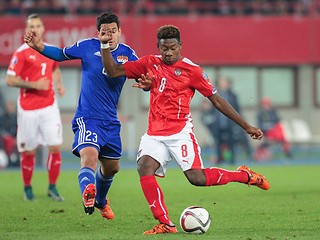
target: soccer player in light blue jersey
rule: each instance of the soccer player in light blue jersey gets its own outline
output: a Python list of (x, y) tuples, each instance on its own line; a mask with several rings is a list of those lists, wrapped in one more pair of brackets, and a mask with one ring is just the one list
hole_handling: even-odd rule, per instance
[[(81, 158), (81, 166), (78, 176), (78, 180), (83, 199), (85, 213), (89, 215), (93, 213), (95, 207), (99, 210), (101, 215), (107, 219), (114, 219), (114, 214), (106, 197), (115, 175), (119, 170), (119, 162), (122, 152), (122, 146), (120, 136), (120, 130), (121, 126), (117, 116), (117, 106), (120, 94), (124, 84), (126, 77), (113, 78), (107, 76), (101, 60), (100, 43), (99, 38), (92, 38), (79, 40), (73, 45), (62, 49), (57, 47), (46, 45), (41, 42), (35, 32), (29, 31), (24, 37), (25, 42), (31, 47), (46, 56), (57, 61), (61, 61), (77, 59), (81, 59), (82, 69), (82, 82), (77, 109), (72, 124), (72, 128), (74, 133), (73, 154)], [(121, 32), (119, 20), (117, 16), (109, 11), (98, 16), (96, 24), (98, 36), (108, 31), (112, 33), (112, 38), (108, 43), (115, 61), (119, 63), (123, 63), (127, 61), (134, 61), (138, 59), (133, 49), (126, 45), (119, 43)], [(100, 162), (100, 167), (98, 170), (98, 159)]]

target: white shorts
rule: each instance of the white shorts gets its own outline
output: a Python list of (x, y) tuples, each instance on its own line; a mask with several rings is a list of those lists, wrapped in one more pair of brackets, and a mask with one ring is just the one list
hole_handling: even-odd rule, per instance
[(171, 159), (174, 159), (183, 171), (191, 169), (203, 169), (203, 163), (201, 157), (201, 150), (193, 131), (193, 127), (191, 123), (188, 123), (187, 126), (182, 129), (182, 131), (176, 134), (168, 136), (151, 136), (145, 133), (141, 138), (139, 149), (137, 157), (137, 161), (144, 155), (148, 155), (150, 156), (160, 163), (160, 166), (155, 173), (157, 176), (164, 177), (166, 172), (167, 166)]
[(62, 127), (60, 113), (57, 102), (56, 101), (50, 106), (41, 109), (33, 110), (23, 110), (20, 105), (18, 100), (18, 105), (17, 109), (18, 117), (17, 124), (18, 122), (17, 137), (17, 147), (19, 152), (30, 151), (36, 149), (39, 145), (48, 146), (57, 146), (62, 144)]

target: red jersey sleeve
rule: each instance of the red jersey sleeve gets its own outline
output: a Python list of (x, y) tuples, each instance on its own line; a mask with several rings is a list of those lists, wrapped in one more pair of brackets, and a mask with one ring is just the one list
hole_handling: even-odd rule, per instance
[(31, 82), (37, 81), (42, 78), (47, 78), (50, 83), (48, 90), (40, 90), (34, 89), (20, 88), (20, 95), (19, 99), (20, 105), (24, 110), (33, 110), (43, 108), (52, 105), (55, 99), (52, 81), (52, 75), (53, 69), (55, 62), (51, 59), (45, 57), (36, 51), (29, 47), (24, 43), (13, 55), (12, 59), (8, 68), (7, 74), (20, 77), (22, 81)]
[(8, 68), (8, 72), (10, 75), (19, 76), (20, 76), (23, 69), (25, 65), (25, 58), (23, 52), (21, 52), (15, 51), (11, 59), (10, 64)]
[(136, 79), (142, 76), (140, 75), (142, 74), (146, 74), (147, 72), (147, 67), (146, 67), (148, 63), (148, 56), (144, 56), (136, 61), (128, 61), (123, 64), (124, 69), (127, 77), (129, 78)]
[(217, 91), (215, 87), (211, 82), (208, 76), (203, 70), (201, 67), (196, 67), (192, 73), (193, 77), (192, 75), (193, 82), (192, 80), (192, 87), (201, 93), (204, 97), (208, 97), (216, 93)]

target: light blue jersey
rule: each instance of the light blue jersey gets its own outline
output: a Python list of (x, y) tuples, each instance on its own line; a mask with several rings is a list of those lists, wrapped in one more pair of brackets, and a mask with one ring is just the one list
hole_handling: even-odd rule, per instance
[[(102, 62), (100, 50), (100, 42), (98, 38), (82, 39), (69, 47), (64, 47), (63, 52), (64, 56), (69, 59), (81, 59), (82, 73), (82, 83), (77, 110), (76, 111), (74, 119), (81, 117), (88, 119), (95, 119), (113, 121), (118, 120), (117, 113), (117, 106), (122, 88), (127, 77), (111, 78), (106, 75)], [(119, 44), (117, 48), (111, 51), (113, 57), (117, 63), (123, 63), (127, 61), (134, 61), (138, 59), (133, 49), (132, 49), (127, 45), (123, 44)]]

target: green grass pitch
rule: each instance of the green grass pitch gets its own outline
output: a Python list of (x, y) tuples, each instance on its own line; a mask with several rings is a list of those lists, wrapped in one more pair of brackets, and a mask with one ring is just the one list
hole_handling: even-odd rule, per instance
[[(113, 185), (110, 190), (109, 195), (111, 206), (115, 213), (115, 218), (112, 222), (102, 219), (98, 211), (89, 216), (85, 215), (81, 203), (81, 197), (77, 181), (77, 170), (71, 171), (62, 171), (58, 184), (59, 191), (65, 198), (65, 202), (54, 202), (46, 196), (47, 184), (47, 175), (45, 170), (36, 170), (33, 179), (33, 186), (36, 202), (24, 202), (22, 191), (23, 187), (19, 171), (0, 171), (0, 178), (1, 199), (0, 204), (0, 239), (33, 239), (51, 240), (64, 239), (68, 240), (93, 239), (110, 239), (114, 240), (127, 239), (183, 239), (256, 240), (260, 239), (269, 240), (281, 240), (320, 239), (320, 165), (310, 165), (308, 166), (250, 166), (254, 170), (261, 172), (269, 179), (271, 186), (270, 191), (263, 191), (258, 188), (236, 183), (215, 187), (196, 187), (189, 184), (180, 169), (176, 168), (168, 169), (166, 178), (157, 180), (162, 187), (169, 212), (172, 219), (178, 227), (178, 234), (165, 235), (143, 236), (143, 231), (151, 228), (157, 223), (153, 218), (140, 188), (138, 175), (135, 169), (122, 169), (116, 177)], [(203, 235), (188, 235), (183, 233), (179, 225), (179, 217), (184, 208), (191, 205), (199, 205), (205, 207), (211, 215), (212, 220), (210, 229)], [(227, 169), (234, 169), (228, 165)]]

